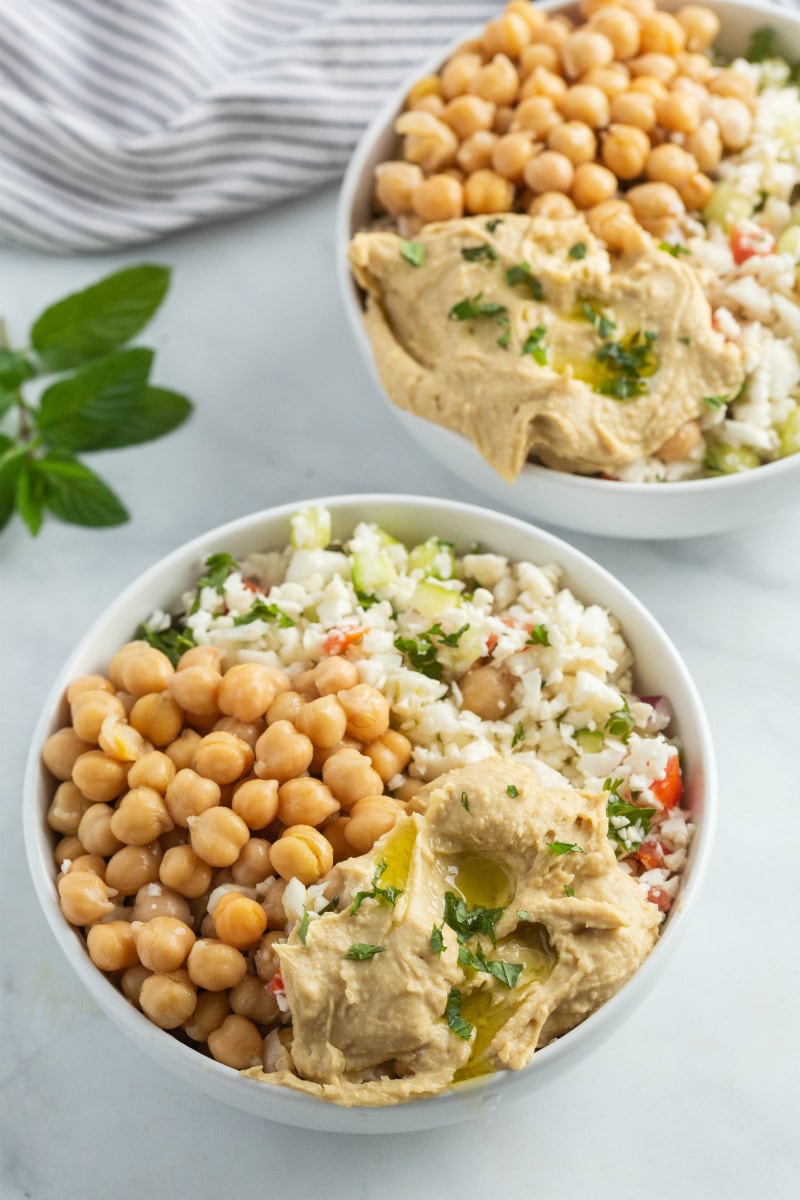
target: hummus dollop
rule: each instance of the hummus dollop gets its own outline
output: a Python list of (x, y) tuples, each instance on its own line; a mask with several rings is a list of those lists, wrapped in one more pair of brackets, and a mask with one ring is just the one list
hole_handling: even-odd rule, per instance
[(329, 882), (338, 895), (338, 909), (296, 925), (285, 945), (276, 945), (294, 1036), (284, 1056), (285, 1069), (267, 1073), (255, 1068), (248, 1075), (310, 1093), (341, 1105), (388, 1105), (438, 1093), (455, 1083), (500, 1069), (524, 1067), (536, 1049), (575, 1026), (616, 992), (641, 964), (655, 942), (660, 917), (631, 877), (620, 868), (607, 836), (606, 795), (543, 787), (528, 768), (495, 758), (445, 774), (415, 796), (416, 812), (406, 816), (366, 854), (335, 866)]
[(703, 414), (705, 397), (734, 396), (744, 378), (739, 349), (712, 328), (712, 311), (693, 267), (670, 255), (643, 232), (637, 251), (614, 259), (580, 216), (558, 221), (506, 213), (502, 218), (476, 217), (426, 225), (411, 244), (387, 229), (358, 233), (351, 242), (350, 263), (356, 279), (367, 295), (364, 320), (383, 387), (396, 406), (470, 437), (484, 458), (503, 476), (512, 481), (530, 456), (560, 470), (581, 473), (608, 473), (657, 450), (685, 424)]

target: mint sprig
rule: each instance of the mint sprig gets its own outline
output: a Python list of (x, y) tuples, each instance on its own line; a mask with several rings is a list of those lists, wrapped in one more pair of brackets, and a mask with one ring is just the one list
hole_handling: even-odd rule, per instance
[[(163, 436), (183, 424), (193, 408), (187, 397), (149, 383), (155, 351), (144, 347), (124, 347), (153, 318), (169, 287), (170, 270), (160, 265), (145, 264), (120, 270), (84, 290), (68, 296), (45, 309), (32, 324), (27, 349), (0, 348), (0, 531), (17, 512), (35, 537), (47, 513), (71, 524), (89, 527), (113, 526), (129, 520), (127, 509), (104, 480), (79, 459), (76, 455), (135, 445)], [(36, 405), (24, 394), (27, 384), (54, 375), (60, 376), (44, 388)]]

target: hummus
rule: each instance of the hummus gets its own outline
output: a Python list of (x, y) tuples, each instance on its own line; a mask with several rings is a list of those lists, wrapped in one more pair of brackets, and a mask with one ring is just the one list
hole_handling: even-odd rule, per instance
[(332, 873), (328, 889), (338, 895), (338, 910), (296, 925), (285, 945), (276, 945), (294, 1037), (284, 1056), (285, 1069), (267, 1073), (255, 1068), (249, 1075), (304, 1091), (342, 1105), (387, 1105), (438, 1093), (455, 1083), (500, 1069), (524, 1067), (536, 1049), (578, 1024), (624, 984), (652, 949), (660, 917), (633, 880), (619, 866), (607, 836), (606, 795), (542, 787), (527, 767), (492, 759), (448, 773), (417, 794), (414, 813), (404, 817), (367, 855), (342, 862)]
[(397, 406), (471, 438), (484, 458), (505, 478), (512, 481), (530, 455), (556, 469), (581, 473), (610, 472), (656, 451), (684, 425), (705, 412), (704, 397), (734, 397), (743, 379), (740, 351), (713, 329), (711, 309), (693, 269), (665, 252), (644, 232), (637, 254), (613, 259), (580, 216), (558, 221), (508, 214), (498, 219), (476, 217), (426, 225), (412, 244), (387, 230), (358, 233), (351, 242), (350, 262), (357, 281), (367, 294), (365, 322), (383, 387)]

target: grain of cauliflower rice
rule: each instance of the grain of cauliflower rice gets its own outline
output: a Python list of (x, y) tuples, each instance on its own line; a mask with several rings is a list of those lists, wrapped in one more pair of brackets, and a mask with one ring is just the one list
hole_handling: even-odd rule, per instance
[[(331, 541), (329, 512), (311, 507), (294, 515), (290, 547), (252, 553), (237, 563), (222, 550), (209, 558), (177, 614), (153, 613), (101, 674), (76, 679), (66, 691), (72, 722), (47, 739), (42, 760), (58, 784), (49, 810), (62, 913), (85, 933), (90, 958), (150, 1020), (223, 1064), (345, 1104), (385, 1104), (443, 1090), (455, 1080), (527, 1061), (535, 1048), (576, 1024), (625, 981), (648, 951), (677, 892), (692, 835), (667, 700), (633, 693), (633, 658), (612, 615), (573, 596), (555, 566), (512, 561), (476, 546), (464, 552), (435, 536), (411, 549), (374, 524), (360, 523), (346, 542)], [(360, 1023), (372, 1049), (327, 1047), (323, 1066), (313, 1066), (314, 1011), (347, 982), (309, 991), (308, 963), (334, 959), (363, 984), (370, 972), (411, 971), (406, 943), (426, 915), (417, 878), (426, 863), (440, 892), (420, 963), (441, 977), (424, 1013), (415, 1008), (381, 1062), (368, 1001)], [(611, 945), (611, 982), (597, 983), (576, 941), (571, 919)], [(622, 928), (642, 928), (640, 945), (623, 953)], [(353, 936), (346, 954), (334, 949)]]

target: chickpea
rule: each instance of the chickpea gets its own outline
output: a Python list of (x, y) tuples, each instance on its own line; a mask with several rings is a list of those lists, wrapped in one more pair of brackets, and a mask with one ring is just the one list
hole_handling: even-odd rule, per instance
[(593, 129), (601, 128), (608, 124), (609, 116), (609, 102), (607, 96), (598, 88), (590, 85), (576, 84), (568, 89), (558, 102), (562, 113), (566, 120), (582, 122)]
[(390, 710), (388, 701), (381, 692), (367, 684), (358, 684), (349, 689), (342, 690), (337, 693), (339, 701), (347, 716), (347, 732), (350, 736), (362, 741), (368, 741), (380, 736), (388, 729)]
[(142, 1010), (154, 1024), (163, 1029), (177, 1028), (190, 1018), (197, 1004), (197, 994), (184, 969), (165, 974), (154, 974), (145, 979), (140, 990), (139, 1003)]
[(518, 58), (530, 41), (531, 29), (521, 15), (507, 10), (503, 15), (489, 22), (485, 27), (482, 38), (482, 45), (486, 55), (490, 58), (496, 54), (503, 54), (513, 59)]
[(104, 858), (97, 854), (91, 854), (85, 853), (70, 861), (68, 872), (81, 871), (85, 871), (96, 874), (102, 879), (106, 880), (106, 862)]
[(412, 744), (403, 734), (389, 728), (381, 737), (367, 744), (364, 748), (364, 753), (370, 760), (374, 769), (385, 783), (404, 770), (410, 760), (412, 752)]
[(217, 718), (219, 714), (219, 694), (221, 689), (222, 679), (218, 671), (208, 665), (198, 665), (188, 667), (175, 673), (170, 679), (168, 686), (170, 694), (178, 706), (186, 713)]
[(560, 44), (559, 52), (564, 72), (568, 79), (574, 79), (593, 68), (607, 66), (615, 59), (614, 48), (609, 38), (597, 30), (582, 27), (569, 34)]
[(593, 161), (596, 153), (597, 141), (594, 132), (584, 123), (580, 121), (568, 121), (554, 128), (548, 136), (547, 140), (548, 148), (565, 157), (575, 166), (585, 162)]
[(270, 843), (265, 839), (251, 837), (242, 849), (238, 858), (231, 868), (234, 882), (244, 887), (253, 887), (257, 884), (263, 882), (272, 872), (270, 856)]
[(567, 157), (552, 150), (545, 150), (527, 162), (524, 173), (524, 181), (533, 193), (558, 192), (568, 192), (571, 188), (574, 176), (574, 166)]
[(494, 132), (500, 136), (510, 132), (514, 120), (515, 110), (513, 106), (498, 106), (492, 128)]
[(121, 719), (125, 716), (124, 708), (116, 696), (105, 690), (83, 690), (76, 696), (71, 705), (71, 717), (74, 730), (80, 739), (86, 742), (97, 743), (99, 739), (101, 726), (108, 715), (114, 715)]
[(685, 48), (686, 40), (686, 33), (684, 28), (673, 15), (662, 12), (656, 12), (643, 16), (640, 23), (640, 40), (642, 54), (654, 53), (674, 56)]
[(231, 891), (222, 896), (217, 902), (213, 910), (213, 919), (218, 938), (227, 944), (240, 949), (248, 948), (257, 943), (266, 930), (267, 918), (261, 906), (257, 901)]
[(511, 60), (505, 54), (496, 54), (489, 63), (481, 67), (471, 82), (468, 91), (473, 94), (499, 105), (510, 105), (514, 103), (519, 89), (519, 77)]
[(110, 681), (104, 676), (97, 674), (93, 674), (79, 677), (71, 682), (66, 689), (65, 697), (70, 707), (78, 695), (86, 691), (95, 691), (99, 690), (114, 694), (114, 688)]
[(346, 658), (337, 655), (322, 660), (313, 670), (314, 680), (320, 697), (348, 689), (358, 684), (358, 672), (356, 666)]
[(635, 94), (644, 94), (650, 97), (656, 103), (668, 94), (668, 88), (661, 80), (649, 75), (644, 74), (632, 79), (630, 86), (630, 91)]
[(574, 204), (564, 193), (552, 192), (546, 192), (535, 197), (529, 205), (527, 210), (530, 216), (540, 216), (550, 220), (565, 220), (575, 215), (576, 211)]
[(492, 163), (495, 170), (500, 174), (514, 182), (521, 182), (524, 167), (534, 154), (534, 146), (530, 134), (522, 132), (511, 132), (498, 139), (493, 152)]
[(666, 462), (677, 461), (684, 458), (691, 452), (701, 439), (701, 431), (697, 421), (688, 421), (677, 430), (661, 447), (657, 452), (657, 456)]
[[(188, 767), (177, 772), (168, 785), (164, 797), (164, 802), (171, 818), (176, 825), (188, 828), (188, 820), (218, 805), (221, 798), (220, 786), (213, 780), (204, 778)], [(197, 738), (198, 746), (201, 740)]]
[(205, 894), (212, 885), (212, 868), (198, 856), (190, 846), (182, 845), (170, 848), (164, 854), (158, 869), (158, 876), (163, 884), (186, 898), (195, 899)]
[(212, 1032), (218, 1029), (230, 1012), (230, 1006), (227, 994), (223, 992), (203, 992), (198, 996), (196, 1008), (189, 1018), (183, 1025), (184, 1031), (192, 1041), (205, 1043)]
[(334, 863), (352, 857), (353, 850), (345, 836), (345, 831), (350, 819), (348, 815), (340, 815), (332, 818), (324, 824), (323, 831), (326, 838), (332, 846)]
[(406, 778), (395, 793), (397, 799), (403, 802), (407, 802), (412, 801), (419, 791), (425, 786), (421, 780), (414, 778)]
[(142, 846), (154, 841), (163, 833), (173, 828), (174, 822), (163, 797), (155, 789), (141, 787), (131, 789), (121, 800), (111, 818), (110, 825), (112, 831), (117, 838), (130, 845)]
[(626, 180), (634, 179), (643, 173), (651, 148), (649, 139), (643, 131), (633, 126), (613, 123), (609, 127), (602, 144), (602, 161), (619, 179)]
[(607, 168), (595, 163), (580, 164), (576, 169), (571, 195), (574, 202), (578, 208), (589, 208), (612, 198), (617, 193), (617, 180), (614, 174)]
[(266, 991), (264, 983), (257, 975), (249, 974), (229, 993), (230, 1005), (234, 1013), (245, 1017), (261, 1025), (272, 1025), (280, 1019), (281, 1014), (275, 997)]
[(667, 183), (677, 188), (698, 170), (696, 161), (690, 153), (682, 148), (672, 143), (664, 143), (651, 149), (646, 168), (646, 174), (648, 179), (653, 181)]
[(263, 1069), (266, 1074), (285, 1070), (294, 1070), (294, 1064), (291, 1053), (291, 1049), (293, 1041), (293, 1033), (291, 1028), (282, 1027), (271, 1030), (264, 1039), (262, 1062)]
[(168, 685), (175, 671), (168, 657), (156, 648), (148, 646), (143, 648), (137, 653), (129, 655), (123, 663), (121, 673), (123, 690), (138, 698), (147, 694), (162, 692)]
[(91, 745), (79, 738), (72, 727), (64, 727), (51, 735), (46, 739), (42, 751), (42, 759), (45, 766), (56, 779), (63, 781), (70, 780), (75, 764), (80, 757), (92, 749)]
[(244, 820), (248, 827), (253, 830), (262, 829), (271, 824), (278, 816), (278, 784), (276, 780), (250, 779), (239, 785), (234, 793), (231, 804), (233, 811)]
[(458, 143), (456, 136), (446, 123), (429, 113), (416, 111), (402, 113), (395, 121), (395, 131), (404, 137), (403, 153), (406, 160), (418, 164), (425, 176), (439, 171), (453, 163)]
[(207, 1043), (210, 1053), (218, 1062), (237, 1070), (241, 1070), (261, 1064), (262, 1050), (262, 1037), (256, 1025), (244, 1016), (232, 1013), (225, 1019), (220, 1027), (208, 1034)]
[(282, 931), (273, 930), (263, 935), (252, 955), (253, 966), (259, 979), (269, 982), (280, 969), (280, 964), (275, 949), (275, 944), (284, 944), (286, 939)]
[(282, 782), (300, 775), (307, 769), (313, 756), (313, 744), (305, 734), (299, 733), (288, 720), (279, 720), (269, 725), (256, 744), (256, 756), (255, 773), (261, 778), (270, 778)]
[[(468, 174), (491, 166), (493, 149), (498, 139), (496, 134), (486, 131), (482, 131), (468, 137), (460, 146), (456, 156), (456, 160), (459, 166)], [(354, 677), (351, 681), (343, 682), (329, 689), (334, 692), (354, 685), (358, 680), (358, 676), (354, 669)]]
[(218, 647), (210, 645), (200, 645), (191, 647), (182, 654), (178, 661), (177, 671), (185, 670), (189, 667), (201, 665), (211, 667), (220, 673), (223, 656), (222, 652)]
[(512, 682), (508, 675), (492, 665), (474, 666), (459, 680), (462, 708), (474, 712), (484, 720), (499, 720), (514, 708)]
[(287, 916), (283, 906), (283, 897), (287, 884), (287, 880), (280, 878), (276, 878), (266, 884), (268, 888), (262, 900), (262, 907), (267, 917), (268, 930), (284, 930), (287, 922)]
[(129, 720), (134, 729), (155, 746), (163, 747), (174, 741), (180, 733), (183, 723), (183, 712), (171, 695), (163, 691), (140, 696), (132, 707)]
[(702, 122), (696, 131), (687, 137), (685, 145), (688, 152), (693, 155), (700, 170), (705, 171), (713, 169), (719, 162), (722, 156), (722, 141), (717, 124), (713, 119), (709, 118)]
[(84, 849), (88, 852), (106, 857), (113, 854), (122, 847), (123, 841), (115, 833), (113, 823), (116, 811), (109, 805), (96, 802), (86, 809), (79, 823), (78, 836)]
[(71, 781), (64, 781), (58, 787), (48, 809), (46, 818), (48, 826), (55, 831), (64, 835), (77, 833), (81, 818), (92, 803)]
[(150, 787), (159, 792), (163, 795), (176, 772), (175, 765), (168, 756), (160, 751), (154, 750), (145, 754), (133, 763), (128, 772), (128, 785), (132, 788), (142, 786)]
[(243, 819), (230, 809), (217, 806), (204, 811), (197, 816), (188, 818), (192, 848), (203, 861), (214, 867), (230, 866), (236, 861), (241, 850), (250, 837), (249, 830)]
[(702, 211), (710, 201), (714, 190), (714, 186), (711, 180), (704, 173), (697, 172), (681, 183), (678, 188), (679, 194), (688, 211)]
[(153, 974), (139, 963), (125, 970), (120, 980), (120, 989), (127, 1000), (132, 1004), (139, 1007), (141, 989), (145, 980)]
[(126, 767), (152, 749), (152, 745), (144, 739), (139, 732), (115, 714), (111, 714), (103, 721), (98, 740), (99, 748), (111, 758), (123, 763)]
[(717, 122), (723, 145), (726, 150), (735, 151), (742, 149), (747, 143), (752, 132), (753, 118), (746, 104), (735, 97), (713, 97), (711, 114)]
[(343, 809), (348, 809), (357, 801), (365, 796), (382, 792), (383, 781), (380, 776), (373, 768), (369, 758), (354, 749), (343, 749), (330, 757), (323, 765), (322, 773), (324, 782)]
[(522, 101), (516, 110), (514, 124), (515, 129), (525, 131), (540, 139), (546, 138), (550, 131), (561, 125), (562, 118), (556, 110), (553, 100), (545, 96), (537, 95)]
[(420, 167), (415, 164), (399, 161), (389, 161), (375, 166), (375, 194), (377, 202), (381, 209), (395, 216), (411, 212), (411, 194), (424, 177)]
[(195, 941), (188, 955), (187, 967), (190, 978), (194, 984), (209, 991), (218, 992), (236, 986), (247, 973), (247, 962), (244, 956), (235, 948), (218, 940), (207, 938), (202, 938)]
[(124, 684), (123, 669), (128, 660), (137, 655), (143, 650), (151, 648), (145, 640), (135, 640), (124, 645), (117, 651), (110, 661), (108, 669), (108, 677), (115, 690), (126, 690)]
[(688, 4), (679, 9), (675, 15), (677, 20), (684, 32), (686, 49), (693, 52), (704, 51), (711, 45), (718, 35), (720, 28), (720, 22), (717, 14), (704, 5)]
[(165, 752), (172, 761), (178, 771), (190, 767), (196, 745), (200, 743), (201, 737), (194, 729), (184, 729), (180, 736), (166, 747)]
[(604, 35), (613, 48), (613, 57), (619, 60), (630, 58), (638, 54), (640, 47), (640, 26), (635, 16), (625, 8), (620, 5), (612, 3), (604, 6), (593, 13), (589, 19), (589, 28)]
[(406, 100), (406, 106), (411, 107), (420, 100), (431, 95), (441, 95), (441, 82), (438, 76), (434, 75), (427, 75), (415, 83), (410, 90)]
[(632, 76), (653, 79), (665, 86), (677, 75), (677, 64), (674, 58), (668, 55), (659, 53), (647, 53), (630, 60), (626, 64)]
[(444, 97), (449, 100), (467, 92), (483, 66), (483, 60), (480, 54), (474, 53), (457, 54), (446, 63), (440, 74), (441, 91)]
[(643, 92), (629, 91), (612, 99), (610, 107), (610, 114), (613, 122), (635, 127), (647, 133), (651, 131), (656, 125), (656, 102), (653, 97)]
[(340, 804), (334, 797), (326, 784), (309, 776), (284, 782), (279, 789), (279, 819), (285, 825), (307, 825), (316, 826), (339, 811)]
[(364, 853), (370, 850), (377, 840), (394, 827), (398, 819), (404, 812), (402, 805), (389, 797), (378, 795), (360, 800), (353, 807), (349, 821), (344, 831), (344, 836), (356, 853)]
[(159, 868), (162, 858), (160, 846), (154, 843), (150, 845), (124, 846), (115, 852), (108, 861), (105, 876), (106, 882), (122, 896), (134, 895), (143, 887), (159, 879)]
[(295, 876), (307, 886), (315, 882), (330, 870), (333, 864), (333, 853), (331, 845), (321, 833), (311, 826), (301, 824), (289, 827), (273, 845), (270, 853), (273, 867), (282, 878), (287, 880)]
[(645, 229), (655, 237), (662, 237), (669, 233), (684, 212), (684, 206), (679, 195), (675, 189), (666, 183), (656, 182), (638, 185), (627, 192), (626, 199), (630, 203), (636, 218)]
[(523, 51), (520, 60), (520, 73), (526, 81), (537, 68), (542, 68), (554, 76), (560, 69), (560, 57), (556, 48), (544, 43), (538, 43), (527, 46)]
[(691, 53), (684, 51), (679, 54), (676, 60), (682, 76), (701, 84), (706, 82), (712, 73), (713, 67), (707, 56), (701, 53)]
[(254, 751), (247, 743), (230, 733), (219, 731), (213, 731), (204, 737), (196, 748), (193, 758), (193, 769), (200, 775), (222, 785), (233, 783), (249, 771), (254, 761)]
[(114, 972), (131, 968), (139, 962), (133, 932), (129, 922), (122, 920), (95, 924), (89, 929), (87, 937), (87, 949), (92, 962), (103, 971)]
[(618, 199), (611, 199), (589, 209), (586, 213), (586, 219), (593, 233), (605, 243), (611, 253), (627, 253), (640, 252), (646, 247), (646, 237), (634, 217), (630, 205)]
[(144, 966), (155, 972), (164, 973), (176, 970), (183, 965), (195, 941), (195, 935), (188, 924), (176, 918), (167, 916), (157, 916), (144, 924), (136, 923), (133, 930), (138, 957)]
[(54, 849), (54, 859), (56, 866), (61, 867), (66, 862), (71, 863), (78, 858), (86, 854), (85, 848), (82, 844), (79, 837), (75, 835), (69, 835), (60, 839), (57, 843)]
[(514, 189), (513, 184), (492, 170), (480, 169), (467, 176), (464, 186), (464, 202), (467, 211), (476, 214), (490, 214), (510, 211), (513, 205)]
[(598, 87), (607, 97), (609, 101), (618, 95), (627, 92), (630, 82), (628, 70), (621, 64), (612, 64), (611, 66), (594, 68), (582, 75), (578, 81), (582, 84)]
[(131, 913), (132, 921), (148, 922), (158, 916), (167, 916), (176, 918), (187, 924), (191, 924), (191, 913), (187, 900), (172, 889), (157, 883), (151, 883), (139, 889), (136, 894)]
[(461, 95), (450, 101), (445, 108), (442, 119), (450, 126), (459, 138), (463, 139), (478, 131), (491, 129), (496, 115), (496, 105), (473, 95)]
[(231, 667), (223, 676), (219, 694), (219, 706), (222, 712), (245, 723), (253, 722), (264, 716), (277, 695), (288, 689), (288, 677), (260, 663), (243, 662)]
[(545, 21), (533, 31), (531, 40), (535, 43), (541, 43), (558, 48), (567, 37), (572, 29), (572, 23), (563, 18), (553, 18)]
[(116, 893), (95, 873), (77, 871), (60, 876), (58, 882), (58, 889), (62, 914), (71, 924), (84, 926), (96, 921), (114, 910), (115, 906), (110, 897)]
[(693, 95), (679, 91), (670, 94), (657, 103), (656, 109), (659, 122), (668, 131), (690, 134), (697, 130), (701, 122), (701, 106), (699, 100)]

